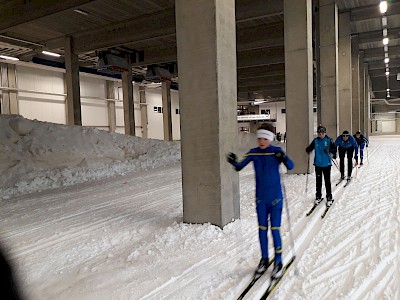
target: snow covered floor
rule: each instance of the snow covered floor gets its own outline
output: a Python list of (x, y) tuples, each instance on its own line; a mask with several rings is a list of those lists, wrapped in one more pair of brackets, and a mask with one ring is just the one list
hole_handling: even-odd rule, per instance
[[(227, 225), (223, 230), (208, 224), (191, 225), (182, 223), (181, 165), (175, 165), (126, 175), (95, 182), (81, 184), (38, 193), (19, 196), (0, 202), (0, 235), (16, 268), (27, 298), (33, 300), (58, 299), (236, 299), (250, 279), (259, 259), (259, 249), (254, 201), (254, 176), (251, 166), (244, 169), (240, 174), (241, 192), (241, 219)], [(324, 206), (319, 207), (309, 218), (304, 215), (311, 208), (315, 190), (315, 175), (309, 175), (308, 195), (304, 195), (306, 175), (283, 175), (285, 185), (297, 257), (293, 266), (274, 294), (272, 299), (400, 299), (400, 269), (399, 262), (400, 136), (372, 137), (366, 164), (355, 173), (353, 182), (346, 188), (333, 186), (335, 202), (325, 219), (320, 218)], [(288, 260), (290, 253), (290, 239), (286, 212), (284, 209), (283, 220), (284, 258)], [(258, 299), (267, 282), (261, 279), (245, 299)], [(339, 173), (334, 167), (332, 176), (334, 183), (339, 177)]]

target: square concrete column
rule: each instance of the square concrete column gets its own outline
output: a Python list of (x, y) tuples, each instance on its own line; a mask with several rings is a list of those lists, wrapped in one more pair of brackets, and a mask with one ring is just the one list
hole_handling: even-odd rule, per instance
[(78, 57), (74, 50), (73, 37), (66, 37), (64, 50), (65, 52), (65, 66), (66, 72), (65, 76), (66, 90), (66, 102), (67, 124), (72, 125), (82, 125), (81, 108), (80, 90), (79, 67)]
[(148, 116), (146, 99), (145, 88), (144, 86), (139, 86), (139, 95), (140, 99), (139, 100), (140, 104), (141, 118), (142, 136), (143, 138), (147, 138), (148, 136)]
[(339, 73), (339, 135), (342, 131), (347, 130), (352, 134), (352, 91), (351, 87), (352, 83), (351, 44), (350, 13), (347, 12), (339, 14), (339, 49), (338, 53)]
[(132, 75), (132, 71), (122, 72), (122, 80), (123, 100), (124, 118), (125, 134), (135, 136), (135, 127), (134, 104), (133, 94)]
[(360, 88), (359, 90), (360, 83), (360, 79), (359, 74), (360, 76), (359, 63), (359, 54), (358, 37), (353, 37), (351, 40), (351, 53), (352, 75), (352, 81), (351, 79), (352, 87), (351, 86), (352, 94), (352, 124), (353, 134), (360, 129)]
[(18, 100), (17, 95), (17, 91), (12, 89), (17, 89), (16, 76), (16, 70), (15, 65), (11, 64), (0, 63), (0, 86), (10, 88), (10, 90), (4, 90), (0, 91), (0, 114), (19, 114)]
[[(108, 114), (108, 118), (109, 132), (113, 132), (114, 133), (116, 129), (116, 112), (115, 101), (113, 100), (108, 100), (107, 102)], [(106, 91), (107, 99), (115, 99), (114, 82), (112, 81), (106, 81)]]
[(359, 85), (360, 115), (360, 131), (364, 134), (366, 130), (365, 125), (365, 113), (364, 109), (365, 101), (365, 80), (364, 71), (365, 73), (364, 66), (364, 52), (360, 50), (359, 57)]
[(287, 148), (287, 153), (295, 161), (295, 167), (290, 173), (308, 173), (308, 156), (304, 149), (308, 146), (313, 137), (313, 67), (312, 44), (312, 0), (300, 0), (296, 1), (288, 0), (284, 0), (284, 17), (285, 67), (285, 86), (286, 108)]
[(364, 82), (365, 86), (364, 93), (365, 91), (364, 102), (365, 100), (364, 107), (364, 124), (365, 130), (364, 135), (368, 137), (369, 136), (371, 132), (370, 111), (370, 86), (371, 88), (370, 80), (368, 72), (368, 65), (366, 62), (364, 65), (365, 74), (364, 72)]
[(320, 49), (320, 68), (321, 100), (321, 122), (327, 129), (327, 134), (334, 139), (338, 134), (338, 112), (338, 67), (338, 9), (335, 0), (319, 0), (319, 27)]
[(172, 139), (172, 124), (171, 103), (171, 97), (170, 86), (170, 82), (164, 82), (166, 81), (162, 82), (162, 94), (163, 116), (163, 122), (164, 140), (169, 141), (173, 140)]
[(175, 4), (180, 98), (181, 120), (182, 168), (183, 194), (183, 221), (190, 223), (202, 223), (209, 222), (221, 227), (235, 219), (239, 218), (239, 185), (238, 174), (226, 160), (226, 154), (231, 151), (235, 152), (238, 146), (237, 103), (235, 4), (235, 0), (177, 0)]

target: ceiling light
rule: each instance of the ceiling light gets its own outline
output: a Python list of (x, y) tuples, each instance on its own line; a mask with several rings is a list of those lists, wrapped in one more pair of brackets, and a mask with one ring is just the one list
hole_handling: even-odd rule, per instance
[(384, 47), (384, 51), (387, 52), (388, 52), (388, 45), (385, 45)]
[(383, 27), (386, 27), (387, 25), (387, 19), (385, 15), (383, 18), (382, 16), (382, 23)]
[(383, 45), (388, 45), (389, 41), (389, 38), (385, 37), (384, 39), (383, 37)]
[(379, 6), (380, 8), (380, 10), (382, 14), (386, 13), (387, 9), (387, 1), (381, 1)]
[(43, 54), (56, 57), (60, 57), (61, 55), (60, 54), (46, 51), (42, 51)]
[(390, 88), (385, 89), (387, 90), (388, 93), (390, 90)]
[(19, 59), (15, 57), (6, 56), (4, 55), (0, 55), (0, 58), (10, 60), (18, 61)]
[(384, 59), (384, 63), (389, 63), (389, 58), (388, 57)]
[(391, 72), (387, 71), (384, 73), (388, 76), (390, 73)]
[(89, 13), (83, 10), (79, 9), (75, 9), (74, 11), (80, 14), (84, 15), (88, 15)]
[(383, 36), (386, 37), (387, 35), (387, 28), (384, 28), (383, 31)]

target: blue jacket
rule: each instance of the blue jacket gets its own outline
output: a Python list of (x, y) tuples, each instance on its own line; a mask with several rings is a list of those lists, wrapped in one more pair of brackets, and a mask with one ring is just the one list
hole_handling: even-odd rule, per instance
[[(237, 172), (246, 166), (249, 162), (253, 161), (254, 165), (256, 180), (256, 196), (257, 200), (273, 201), (277, 199), (283, 199), (282, 192), (279, 169), (280, 163), (275, 155), (275, 151), (282, 151), (280, 147), (270, 145), (270, 146), (265, 149), (260, 149), (259, 147), (251, 149), (246, 155), (243, 161), (239, 162), (235, 162), (231, 163), (236, 167)], [(286, 154), (285, 156), (284, 163), (289, 170), (294, 169), (294, 163)], [(280, 201), (280, 205), (282, 205), (282, 201)]]
[(314, 163), (315, 166), (320, 167), (332, 166), (330, 153), (336, 154), (336, 149), (335, 145), (330, 137), (326, 136), (322, 139), (318, 137), (316, 137), (306, 149), (307, 153), (312, 152), (310, 151), (315, 150)]
[(339, 135), (336, 140), (335, 142), (335, 146), (338, 147), (346, 149), (353, 147), (356, 151), (358, 149), (358, 145), (356, 141), (352, 135), (350, 135), (348, 136), (348, 140), (346, 141), (343, 140), (343, 135)]
[(362, 145), (366, 143), (367, 143), (368, 146), (369, 142), (367, 138), (363, 135), (361, 134), (359, 138), (356, 137), (356, 135), (353, 135), (353, 136), (355, 139), (358, 145)]

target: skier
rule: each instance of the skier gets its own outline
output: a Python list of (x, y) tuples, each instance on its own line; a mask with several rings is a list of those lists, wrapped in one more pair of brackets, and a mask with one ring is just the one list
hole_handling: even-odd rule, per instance
[[(358, 145), (360, 154), (360, 165), (363, 165), (363, 159), (364, 155), (363, 151), (364, 147), (368, 147), (369, 142), (367, 138), (363, 135), (362, 135), (360, 131), (357, 131), (353, 136), (355, 139)], [(358, 163), (358, 152), (356, 149), (355, 153), (355, 157), (354, 157), (356, 161), (356, 166)]]
[(331, 206), (333, 202), (331, 190), (331, 183), (330, 176), (332, 163), (331, 162), (331, 152), (335, 157), (336, 153), (336, 148), (334, 143), (332, 139), (326, 135), (326, 128), (320, 124), (317, 129), (317, 136), (306, 149), (308, 155), (311, 151), (315, 150), (314, 163), (316, 175), (316, 194), (315, 205), (319, 204), (322, 200), (322, 174), (323, 174), (325, 183), (326, 197), (327, 200), (326, 205), (327, 207)]
[[(344, 172), (344, 158), (347, 153), (348, 165), (348, 170), (347, 168), (348, 174), (347, 181), (350, 181), (352, 172), (353, 165), (352, 163), (353, 153), (354, 151), (358, 152), (358, 146), (356, 141), (353, 136), (349, 134), (349, 131), (345, 130), (344, 130), (342, 134), (338, 136), (335, 142), (335, 146), (338, 147), (340, 162), (340, 166), (341, 180), (345, 179)], [(336, 155), (333, 155), (333, 158), (336, 158)]]
[(271, 230), (275, 249), (274, 268), (271, 277), (274, 279), (281, 277), (283, 272), (282, 257), (282, 245), (280, 232), (283, 201), (283, 197), (279, 169), (280, 163), (283, 163), (289, 170), (293, 169), (294, 165), (293, 161), (287, 156), (281, 148), (269, 144), (274, 140), (274, 129), (272, 125), (265, 123), (257, 131), (257, 139), (258, 147), (250, 150), (241, 162), (237, 162), (237, 156), (233, 153), (229, 153), (227, 157), (229, 163), (233, 165), (236, 171), (239, 171), (252, 161), (254, 165), (256, 180), (256, 206), (259, 228), (259, 235), (262, 257), (256, 271), (256, 276), (260, 276), (265, 272), (269, 265), (268, 242), (268, 218), (270, 221)]

